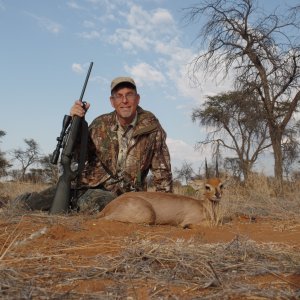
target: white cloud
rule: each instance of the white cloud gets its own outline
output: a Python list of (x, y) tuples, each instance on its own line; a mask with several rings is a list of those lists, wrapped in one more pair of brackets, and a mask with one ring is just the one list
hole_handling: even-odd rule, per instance
[(61, 25), (48, 19), (43, 18), (43, 19), (40, 20), (41, 25), (45, 27), (49, 32), (57, 34), (58, 33), (61, 31), (62, 27)]
[(68, 6), (73, 9), (81, 10), (85, 9), (83, 7), (79, 5), (74, 1), (69, 1), (68, 3), (67, 1), (67, 6)]
[(175, 168), (181, 168), (181, 167), (184, 162), (191, 163), (193, 164), (194, 171), (196, 172), (199, 171), (195, 168), (198, 168), (203, 165), (203, 163), (205, 159), (205, 157), (210, 157), (210, 155), (209, 151), (200, 152), (200, 151), (195, 150), (194, 146), (190, 145), (183, 141), (170, 138), (167, 138), (167, 143), (169, 150), (171, 158), (172, 166), (173, 170)]
[(169, 148), (170, 154), (174, 159), (183, 161), (196, 162), (200, 162), (204, 161), (205, 157), (207, 157), (211, 155), (209, 147), (203, 147), (200, 152), (200, 150), (196, 150), (194, 144), (193, 146), (181, 140), (174, 139), (170, 138), (167, 138), (167, 144)]
[(155, 11), (152, 18), (152, 23), (153, 23), (157, 25), (164, 25), (169, 26), (167, 25), (172, 25), (174, 24), (174, 20), (170, 12), (165, 9), (159, 9)]
[(170, 38), (177, 30), (172, 16), (168, 10), (160, 8), (149, 12), (136, 5), (132, 5), (129, 12), (122, 12), (119, 14), (127, 19), (127, 27), (117, 28), (112, 36), (109, 37), (109, 42), (115, 44), (119, 44), (126, 50), (134, 51), (135, 49), (152, 50), (157, 42), (162, 39), (166, 42), (171, 39)]
[(90, 79), (90, 81), (95, 82), (100, 86), (102, 87), (106, 87), (109, 86), (110, 82), (111, 81), (109, 81), (105, 78), (101, 76), (92, 76)]
[[(162, 35), (163, 34), (172, 32), (175, 28), (175, 23), (173, 18), (171, 14), (168, 10), (160, 8), (150, 11), (150, 12), (145, 10), (141, 7), (137, 5), (132, 5), (128, 14), (123, 16), (126, 16), (129, 28), (133, 28), (142, 33), (142, 35), (149, 34), (152, 36)], [(156, 30), (159, 29), (159, 31)]]
[(133, 5), (130, 10), (129, 14), (124, 14), (124, 16), (126, 16), (128, 24), (130, 28), (134, 28), (137, 30), (143, 31), (144, 32), (148, 32), (152, 27), (151, 17), (149, 13), (141, 8), (140, 6), (134, 5)]
[(151, 42), (152, 41), (148, 38), (144, 37), (134, 29), (126, 29), (120, 28), (115, 31), (115, 32), (110, 38), (109, 36), (109, 41), (114, 44), (116, 44), (120, 43), (121, 45), (125, 50), (134, 51), (137, 53), (136, 50), (140, 49), (144, 50), (148, 50)]
[(112, 1), (106, 0), (86, 0), (87, 2), (92, 4), (96, 6), (98, 5), (108, 7), (113, 6), (114, 8), (114, 4), (109, 3)]
[(5, 7), (3, 1), (0, 0), (0, 10), (4, 11), (5, 9)]
[(83, 26), (86, 28), (94, 28), (95, 27), (95, 23), (88, 20), (84, 20), (86, 21), (83, 21)]
[(164, 83), (166, 80), (163, 74), (157, 69), (150, 65), (146, 63), (140, 63), (131, 67), (127, 66), (125, 66), (125, 71), (127, 71), (131, 76), (135, 78), (136, 81), (139, 86), (148, 85), (154, 83)]
[(72, 66), (72, 70), (76, 73), (80, 74), (84, 73), (84, 69), (82, 65), (77, 63), (73, 63)]
[[(195, 53), (189, 48), (183, 46), (181, 36), (176, 23), (171, 13), (167, 9), (159, 8), (152, 10), (145, 10), (142, 6), (124, 1), (120, 0), (115, 0), (113, 7), (108, 0), (86, 0), (98, 8), (101, 8), (103, 18), (107, 21), (107, 16), (113, 13), (114, 21), (114, 32), (107, 37), (109, 43), (117, 45), (132, 55), (139, 57), (146, 53), (150, 55), (142, 62), (124, 65), (125, 71), (132, 75), (140, 85), (155, 83), (166, 85), (170, 87), (175, 86), (170, 93), (176, 93), (185, 100), (184, 105), (178, 105), (177, 107), (187, 110), (194, 106), (203, 102), (205, 95), (211, 95), (229, 89), (230, 84), (229, 80), (218, 85), (214, 82), (216, 78), (208, 79), (204, 78), (204, 73), (200, 69), (197, 75), (201, 86), (197, 85), (192, 86), (192, 81), (189, 75), (191, 61), (195, 57)], [(81, 32), (80, 37), (87, 39), (95, 39), (100, 38), (100, 32), (92, 31), (90, 32)], [(170, 99), (172, 95), (170, 94), (170, 98), (167, 94), (166, 98)], [(122, 10), (116, 10), (122, 6)], [(153, 64), (154, 57), (156, 65)], [(146, 60), (152, 59), (150, 63)], [(125, 25), (118, 26), (120, 23)], [(103, 36), (105, 32), (101, 32)]]
[[(211, 79), (205, 79), (201, 69), (197, 74), (200, 85), (194, 85), (189, 74), (192, 59), (195, 57), (195, 53), (189, 48), (183, 46), (181, 34), (175, 21), (170, 11), (163, 8), (159, 8), (151, 10), (146, 10), (140, 5), (136, 4), (131, 1), (119, 0), (112, 1), (104, 0), (85, 0), (101, 12), (101, 16), (97, 16), (92, 20), (105, 21), (105, 28), (109, 28), (107, 24), (110, 15), (114, 19), (113, 24), (114, 32), (107, 36), (107, 41), (112, 44), (116, 45), (120, 48), (137, 57), (147, 53), (147, 58), (142, 62), (135, 62), (131, 65), (127, 64), (124, 68), (129, 73), (142, 85), (154, 83), (164, 84), (170, 87), (174, 86), (168, 97), (168, 89), (166, 89), (166, 96), (169, 100), (174, 92), (178, 95), (185, 101), (183, 105), (177, 105), (186, 111), (194, 106), (203, 102), (205, 95), (211, 95), (229, 89), (229, 81), (216, 85), (215, 78)], [(80, 37), (86, 39), (99, 39), (104, 36), (105, 32), (101, 31), (91, 30), (90, 32), (84, 31), (79, 34)], [(96, 28), (97, 25), (88, 20), (83, 23), (86, 28)], [(152, 64), (154, 60), (156, 65)]]
[[(132, 67), (126, 66), (125, 69), (136, 78), (140, 78), (142, 84), (146, 82), (146, 76), (150, 75), (150, 81), (160, 82), (166, 84), (169, 80), (169, 86), (175, 85), (178, 94), (191, 100), (190, 106), (197, 104), (202, 103), (205, 95), (210, 95), (225, 91), (231, 88), (231, 80), (221, 81), (221, 76), (220, 74), (212, 78), (205, 78), (203, 69), (197, 72), (197, 82), (193, 81), (190, 75), (192, 66), (191, 63), (196, 54), (189, 48), (183, 46), (180, 34), (172, 15), (168, 10), (160, 8), (150, 11), (146, 11), (141, 6), (135, 5), (131, 6), (129, 13), (122, 13), (127, 19), (128, 28), (125, 27), (116, 29), (110, 41), (116, 44), (119, 43), (125, 50), (129, 50), (132, 54), (137, 54), (142, 50), (146, 52), (154, 51), (160, 57), (155, 59), (159, 62), (159, 66), (155, 67), (155, 72), (148, 72), (152, 67), (146, 62), (140, 63)], [(156, 81), (154, 75), (159, 74)]]
[[(142, 62), (131, 66), (125, 66), (125, 70), (131, 74), (142, 84), (153, 82), (164, 84), (169, 81), (169, 86), (175, 85), (179, 95), (190, 99), (194, 102), (198, 103), (203, 92), (199, 87), (192, 89), (190, 79), (188, 75), (189, 62), (194, 58), (194, 53), (189, 49), (182, 46), (179, 32), (172, 15), (168, 10), (160, 8), (148, 12), (138, 5), (132, 5), (129, 12), (123, 14), (127, 20), (127, 27), (117, 28), (109, 40), (112, 44), (120, 44), (122, 48), (129, 51), (133, 54), (140, 55), (140, 51), (151, 52), (158, 55), (155, 61), (159, 61), (159, 65), (155, 67), (146, 62)], [(205, 85), (207, 92), (216, 91), (215, 87), (210, 83)]]
[(84, 32), (78, 33), (78, 36), (82, 37), (81, 38), (90, 40), (95, 39), (99, 39), (101, 35), (100, 34), (98, 31), (94, 30), (93, 30), (89, 32)]
[(44, 17), (40, 17), (35, 15), (31, 13), (27, 13), (29, 16), (38, 21), (39, 26), (40, 26), (48, 31), (52, 33), (57, 34), (62, 31), (62, 25), (56, 22)]
[(101, 17), (97, 17), (98, 19), (105, 22), (107, 20), (111, 19), (113, 15), (114, 16), (118, 16), (118, 9), (124, 10), (129, 6), (131, 6), (130, 0), (112, 0), (114, 1), (108, 0), (85, 0), (87, 3), (86, 7), (91, 7), (94, 12), (96, 10), (101, 12)]
[[(220, 92), (226, 91), (231, 88), (232, 84), (230, 76), (225, 80), (222, 80), (222, 73), (209, 77), (205, 77), (205, 71), (200, 69), (196, 74), (191, 73), (193, 66), (191, 63), (196, 54), (192, 52), (192, 50), (181, 46), (176, 36), (171, 43), (157, 42), (155, 50), (159, 54), (163, 54), (164, 69), (169, 79), (176, 87), (180, 95), (190, 99), (193, 101), (193, 105), (202, 103), (206, 95), (214, 95)], [(197, 82), (193, 76), (193, 75), (197, 76)]]
[[(71, 67), (72, 71), (75, 73), (80, 74), (84, 74), (82, 73), (86, 74), (88, 69), (90, 65), (90, 62), (82, 64), (78, 63), (73, 63)], [(93, 81), (97, 81), (99, 78), (98, 79), (96, 75), (93, 80)]]

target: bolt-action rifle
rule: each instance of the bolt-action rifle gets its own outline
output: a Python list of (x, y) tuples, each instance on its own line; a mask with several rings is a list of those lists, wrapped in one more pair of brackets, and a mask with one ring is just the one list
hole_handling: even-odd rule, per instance
[[(57, 137), (57, 146), (53, 153), (51, 160), (51, 164), (56, 164), (60, 155), (60, 149), (63, 148), (61, 156), (62, 175), (60, 176), (57, 184), (55, 196), (50, 209), (50, 214), (68, 212), (70, 207), (71, 195), (71, 183), (79, 174), (82, 168), (82, 161), (85, 157), (87, 140), (87, 134), (80, 134), (85, 130), (87, 133), (87, 123), (83, 117), (65, 115), (63, 119), (62, 129), (59, 137)], [(72, 166), (76, 142), (79, 138), (81, 135), (81, 143), (84, 147), (81, 147), (80, 159), (78, 167), (76, 171), (72, 170)], [(93, 64), (91, 61), (89, 68), (79, 100), (84, 108), (86, 103), (82, 101)]]

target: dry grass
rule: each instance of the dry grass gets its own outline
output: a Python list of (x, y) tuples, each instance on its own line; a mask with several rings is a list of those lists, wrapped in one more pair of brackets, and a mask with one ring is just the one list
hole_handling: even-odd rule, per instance
[[(285, 220), (289, 220), (300, 219), (300, 199), (299, 195), (300, 187), (300, 181), (294, 182), (289, 182), (285, 183), (283, 196), (277, 196), (274, 191), (276, 190), (275, 183), (263, 175), (254, 175), (249, 178), (247, 185), (243, 185), (232, 180), (227, 180), (225, 184), (225, 190), (220, 204), (217, 208), (216, 215), (217, 220), (216, 224), (218, 224), (224, 220), (229, 220), (240, 215), (248, 217), (250, 220), (259, 217), (270, 217)], [(175, 187), (175, 193), (186, 195), (198, 198), (202, 197), (201, 192), (197, 193), (194, 189), (188, 186), (181, 188)]]
[(281, 196), (276, 196), (274, 183), (269, 181), (265, 176), (259, 176), (257, 175), (250, 178), (248, 184), (245, 186), (231, 182), (225, 192), (224, 199), (222, 202), (224, 209), (224, 215), (231, 216), (242, 214), (250, 217), (270, 217), (284, 220), (299, 219), (300, 204), (299, 189), (299, 182), (290, 183), (286, 183), (284, 187), (284, 194)]
[[(42, 242), (44, 237), (46, 244), (49, 229), (59, 226), (76, 231), (83, 230), (81, 224), (93, 216), (72, 216), (68, 217), (50, 216), (42, 213), (34, 214), (17, 211), (13, 212), (9, 206), (0, 213), (2, 223), (0, 227), (0, 299), (7, 299), (143, 299), (281, 299), (300, 299), (300, 255), (299, 248), (283, 244), (267, 243), (258, 243), (244, 236), (237, 235), (231, 242), (208, 244), (204, 242), (200, 235), (188, 240), (167, 238), (162, 236), (138, 231), (127, 236), (98, 237), (96, 241), (87, 239), (81, 241), (53, 240), (53, 245), (49, 249)], [(285, 197), (275, 197), (271, 185), (266, 178), (256, 177), (245, 187), (232, 183), (228, 184), (218, 213), (220, 218), (231, 218), (242, 213), (251, 217), (265, 217), (283, 220), (299, 219), (300, 204), (299, 189), (294, 191), (294, 186), (286, 186)], [(0, 185), (0, 199), (7, 201), (26, 191), (37, 191), (46, 187), (42, 186), (7, 183)], [(38, 221), (43, 226), (28, 234), (24, 234), (22, 221), (25, 213), (33, 224)], [(40, 240), (40, 246), (34, 246)], [(103, 286), (103, 289), (93, 288)], [(92, 250), (92, 254), (86, 255)]]
[[(275, 188), (274, 183), (265, 176), (261, 175), (255, 175), (250, 177), (247, 185), (245, 186), (229, 180), (225, 185), (225, 191), (220, 205), (217, 209), (217, 220), (221, 222), (222, 219), (230, 219), (238, 215), (244, 215), (250, 218), (261, 217), (272, 217), (282, 219), (299, 219), (300, 203), (299, 191), (300, 189), (300, 182), (290, 182), (285, 184), (284, 191), (284, 196), (276, 196), (274, 192)], [(0, 202), (6, 203), (23, 193), (35, 191), (38, 192), (49, 186), (44, 184), (39, 184), (15, 182), (7, 182), (5, 183), (0, 183)], [(178, 194), (186, 195), (198, 198), (202, 197), (201, 193), (197, 192), (192, 188), (188, 186), (186, 187), (175, 187), (174, 192)]]
[(28, 192), (34, 192), (32, 191), (38, 192), (48, 187), (49, 187), (49, 185), (38, 183), (18, 182), (0, 182), (0, 200), (6, 202), (15, 198), (19, 195)]
[[(259, 244), (242, 236), (236, 236), (230, 243), (204, 244), (201, 239), (177, 240), (166, 239), (157, 235), (155, 236), (137, 232), (127, 237), (111, 237), (109, 243), (103, 239), (88, 243), (84, 241), (75, 245), (67, 241), (56, 245), (52, 250), (38, 249), (30, 249), (25, 253), (18, 252), (20, 244), (12, 241), (12, 245), (2, 258), (0, 262), (0, 295), (2, 299), (298, 299), (300, 289), (300, 285), (289, 279), (295, 274), (299, 274), (299, 267), (300, 255), (297, 250), (287, 246), (275, 244)], [(112, 251), (86, 257), (81, 254), (91, 249), (95, 250), (104, 246), (111, 249), (119, 248), (119, 252)], [(108, 286), (102, 291), (94, 291), (88, 288), (87, 282), (92, 282), (99, 285), (104, 281)], [(77, 226), (75, 219), (60, 218), (59, 222), (73, 228)], [(44, 225), (49, 226), (53, 221), (53, 217), (46, 217)], [(273, 278), (272, 285), (262, 279), (269, 277)], [(142, 290), (147, 292), (147, 298), (140, 295)], [(87, 289), (83, 290), (79, 288), (86, 283)]]

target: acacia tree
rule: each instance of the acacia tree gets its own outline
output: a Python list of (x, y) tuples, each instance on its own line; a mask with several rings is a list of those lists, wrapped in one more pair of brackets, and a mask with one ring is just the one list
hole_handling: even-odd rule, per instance
[(224, 160), (224, 167), (226, 170), (230, 170), (234, 179), (236, 179), (239, 181), (241, 181), (241, 177), (242, 175), (240, 163), (239, 159), (235, 157), (235, 158), (230, 157), (226, 157)]
[[(0, 150), (0, 177), (7, 175), (7, 168), (9, 168), (11, 166), (5, 157), (5, 153)], [(1, 138), (6, 135), (6, 132), (2, 130), (0, 130), (0, 138)]]
[(175, 168), (174, 172), (176, 175), (176, 179), (181, 180), (183, 179), (187, 185), (187, 182), (191, 179), (194, 172), (192, 167), (192, 163), (187, 163), (189, 162), (184, 161), (180, 169)]
[(300, 121), (297, 121), (294, 126), (286, 130), (285, 137), (282, 144), (283, 152), (283, 169), (286, 177), (289, 178), (291, 174), (293, 169), (293, 165), (296, 163), (300, 156), (300, 143), (297, 138), (299, 137), (300, 129)]
[(202, 106), (193, 110), (192, 117), (193, 122), (198, 121), (203, 125), (209, 126), (213, 129), (208, 132), (205, 140), (198, 142), (199, 146), (210, 144), (217, 144), (218, 148), (222, 147), (230, 150), (234, 152), (238, 159), (240, 168), (243, 174), (245, 180), (247, 180), (249, 174), (254, 164), (261, 153), (270, 146), (267, 124), (263, 117), (263, 110), (261, 106), (256, 104), (256, 99), (255, 94), (251, 94), (233, 91), (233, 92), (224, 93), (214, 96), (208, 96), (206, 100)]
[(24, 141), (27, 146), (24, 150), (20, 148), (12, 150), (11, 154), (13, 158), (14, 159), (15, 159), (21, 163), (21, 180), (24, 180), (27, 169), (35, 163), (39, 162), (39, 158), (40, 152), (38, 143), (33, 139), (24, 139)]
[(197, 41), (201, 42), (202, 49), (208, 49), (199, 53), (193, 62), (192, 74), (196, 77), (200, 68), (205, 70), (209, 74), (215, 74), (223, 70), (225, 78), (230, 73), (235, 75), (237, 85), (242, 91), (246, 87), (250, 92), (255, 91), (259, 96), (256, 101), (262, 104), (264, 111), (274, 154), (274, 173), (279, 182), (281, 187), (283, 175), (282, 160), (282, 138), (285, 129), (296, 110), (300, 99), (299, 83), (300, 79), (300, 68), (299, 15), (300, 11), (299, 7), (289, 8), (283, 16), (275, 9), (273, 13), (267, 15), (258, 6), (258, 1), (252, 0), (200, 0), (200, 5), (188, 8), (187, 16), (190, 22), (196, 22), (203, 17), (205, 23), (197, 37)]
[(51, 162), (52, 156), (52, 154), (47, 154), (49, 155), (45, 155), (40, 158), (39, 163), (41, 164), (43, 171), (43, 178), (45, 182), (48, 182), (52, 184), (56, 184), (58, 179), (58, 168), (57, 166), (52, 164)]

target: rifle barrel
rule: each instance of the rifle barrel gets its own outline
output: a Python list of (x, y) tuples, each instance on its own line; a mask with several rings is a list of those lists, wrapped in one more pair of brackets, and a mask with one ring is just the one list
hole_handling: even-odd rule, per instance
[[(60, 213), (64, 213), (68, 212), (70, 204), (71, 192), (71, 182), (75, 179), (78, 174), (71, 170), (71, 165), (73, 153), (79, 132), (82, 126), (80, 126), (82, 122), (86, 122), (84, 117), (74, 116), (71, 121), (70, 129), (62, 152), (61, 159), (61, 164), (63, 168), (63, 172), (58, 181), (55, 194), (49, 213), (51, 214)], [(83, 87), (79, 101), (82, 102), (82, 101), (89, 78), (93, 64), (91, 61), (89, 68)], [(56, 153), (55, 158), (58, 157), (59, 153)], [(62, 140), (62, 136), (58, 139)], [(60, 147), (61, 146), (61, 140), (60, 145), (56, 147)], [(58, 151), (58, 149), (55, 150)]]
[(79, 100), (81, 103), (86, 89), (86, 88), (89, 78), (93, 65), (93, 62), (91, 62), (89, 67), (88, 72), (86, 76), (86, 77), (83, 87), (80, 98), (79, 99)]

